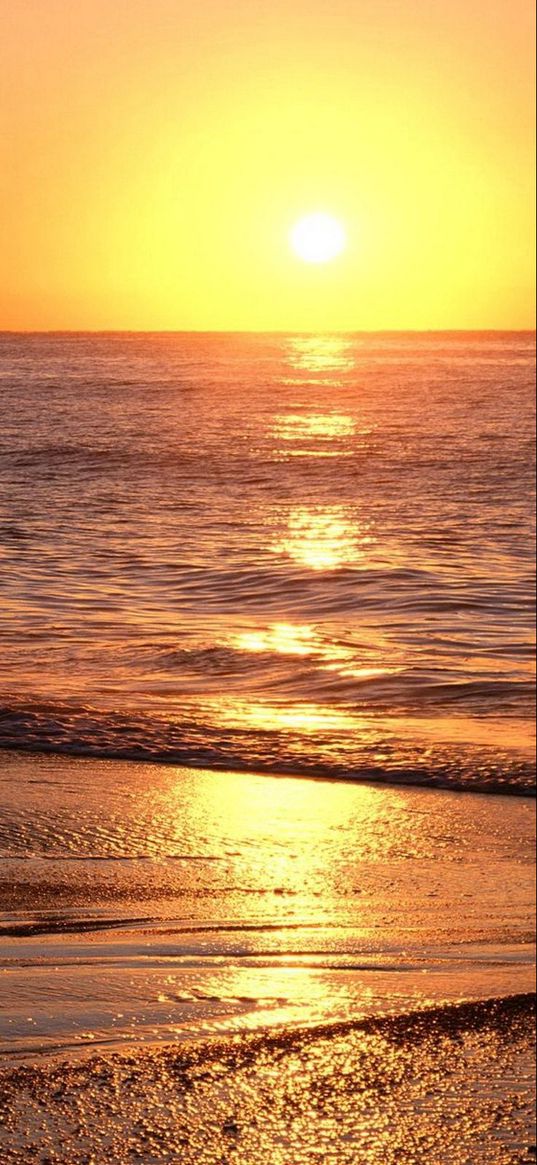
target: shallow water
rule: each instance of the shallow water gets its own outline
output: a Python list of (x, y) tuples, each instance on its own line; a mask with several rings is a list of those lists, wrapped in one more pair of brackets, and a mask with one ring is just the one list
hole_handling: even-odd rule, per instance
[(365, 1016), (400, 1014), (425, 1006), (531, 991), (534, 977), (533, 940), (535, 803), (530, 799), (368, 785), (186, 770), (169, 766), (5, 754), (1, 766), (0, 857), (0, 1039), (4, 1055), (206, 1038), (211, 1035), (355, 1020)]
[(8, 747), (173, 760), (189, 765), (352, 777), (518, 792), (532, 786), (532, 591), (533, 337), (524, 334), (347, 336), (0, 335), (0, 538), (2, 637), (0, 664), (0, 741)]

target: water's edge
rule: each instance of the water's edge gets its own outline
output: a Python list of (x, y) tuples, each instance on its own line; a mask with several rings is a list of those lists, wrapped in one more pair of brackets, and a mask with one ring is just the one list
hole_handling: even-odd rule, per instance
[(225, 1036), (212, 1033), (187, 1037), (181, 1043), (145, 1042), (139, 1044), (105, 1041), (101, 1045), (36, 1049), (0, 1053), (4, 1062), (0, 1067), (0, 1080), (6, 1080), (20, 1066), (31, 1067), (46, 1075), (59, 1071), (68, 1064), (83, 1071), (110, 1056), (126, 1065), (140, 1065), (141, 1061), (156, 1056), (164, 1060), (170, 1057), (185, 1067), (218, 1062), (225, 1056), (232, 1057), (235, 1066), (252, 1059), (262, 1051), (278, 1051), (289, 1053), (319, 1039), (334, 1039), (356, 1033), (385, 1036), (398, 1045), (431, 1037), (431, 1031), (441, 1035), (461, 1035), (467, 1031), (477, 1032), (490, 1028), (502, 1031), (507, 1037), (519, 1026), (525, 1027), (535, 1019), (537, 1007), (536, 995), (532, 991), (509, 995), (452, 1002), (394, 1014), (289, 1026), (271, 1027), (253, 1032), (231, 1032)]
[(150, 763), (165, 767), (181, 767), (205, 772), (212, 771), (220, 773), (254, 775), (301, 780), (359, 784), (373, 784), (449, 791), (462, 793), (535, 799), (536, 793), (535, 777), (530, 776), (529, 766), (525, 766), (523, 780), (517, 785), (512, 780), (492, 779), (468, 781), (468, 775), (458, 782), (456, 776), (418, 771), (386, 771), (379, 768), (365, 768), (357, 773), (334, 770), (327, 771), (315, 764), (300, 771), (297, 765), (273, 767), (257, 760), (254, 765), (235, 761), (193, 757), (187, 750), (163, 755), (142, 747), (136, 752), (122, 749), (103, 751), (87, 745), (72, 745), (64, 746), (0, 741), (0, 754), (17, 754), (21, 756), (47, 756), (100, 761), (121, 761), (137, 765)]

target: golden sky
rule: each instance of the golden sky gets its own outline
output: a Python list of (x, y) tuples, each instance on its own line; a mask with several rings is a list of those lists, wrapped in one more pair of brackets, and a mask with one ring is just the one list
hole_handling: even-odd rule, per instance
[[(524, 0), (177, 0), (0, 0), (0, 328), (29, 329), (258, 329), (509, 328), (533, 326), (534, 276), (533, 145), (533, 4)], [(346, 227), (349, 246), (334, 262), (316, 266), (300, 262), (289, 246), (289, 231), (300, 217), (316, 210), (334, 214)]]

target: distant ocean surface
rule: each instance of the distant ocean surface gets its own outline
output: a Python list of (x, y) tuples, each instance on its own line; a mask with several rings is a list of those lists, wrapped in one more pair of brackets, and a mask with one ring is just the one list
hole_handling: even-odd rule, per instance
[(195, 767), (409, 783), (496, 792), (524, 792), (533, 787), (533, 627), (534, 337), (523, 333), (324, 335), (65, 334), (0, 336), (0, 551), (1, 565), (0, 744), (6, 748), (175, 762)]

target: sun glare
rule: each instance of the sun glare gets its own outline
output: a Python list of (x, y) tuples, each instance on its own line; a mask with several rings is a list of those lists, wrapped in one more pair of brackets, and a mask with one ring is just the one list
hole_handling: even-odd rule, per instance
[(296, 255), (305, 262), (312, 263), (324, 263), (334, 259), (343, 252), (347, 244), (346, 233), (341, 223), (330, 215), (323, 213), (313, 213), (299, 220), (292, 229), (290, 237), (291, 245)]

